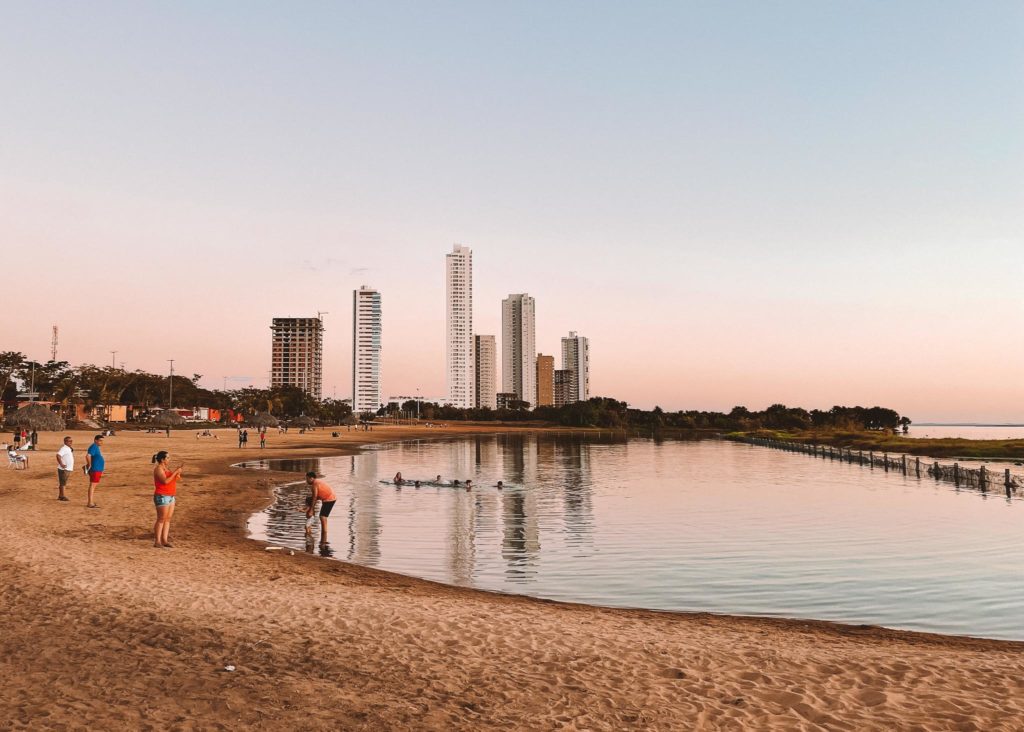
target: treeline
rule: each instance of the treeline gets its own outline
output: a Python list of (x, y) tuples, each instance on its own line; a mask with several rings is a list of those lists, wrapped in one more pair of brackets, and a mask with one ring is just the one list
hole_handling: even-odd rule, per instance
[(231, 410), (248, 415), (266, 411), (277, 417), (289, 419), (304, 415), (322, 421), (338, 424), (350, 417), (351, 409), (347, 403), (335, 400), (318, 401), (297, 387), (257, 388), (252, 386), (233, 390), (210, 390), (199, 386), (200, 374), (167, 376), (88, 364), (74, 367), (65, 361), (33, 362), (18, 352), (0, 352), (0, 398), (4, 404), (16, 404), (18, 394), (32, 389), (38, 395), (37, 400), (55, 402), (64, 407), (82, 405), (89, 408), (101, 405), (130, 405), (151, 408), (184, 407), (208, 407), (224, 411)]
[[(881, 407), (855, 407), (835, 406), (828, 410), (812, 410), (775, 404), (762, 411), (752, 411), (739, 405), (727, 413), (691, 410), (668, 412), (656, 407), (652, 410), (631, 409), (625, 402), (602, 396), (560, 407), (539, 407), (531, 411), (524, 406), (519, 409), (463, 409), (432, 403), (419, 404), (419, 415), (427, 420), (518, 421), (541, 421), (564, 426), (624, 428), (737, 431), (822, 429), (857, 431), (888, 431), (907, 430), (912, 421), (894, 410)], [(380, 413), (415, 415), (417, 411), (416, 401), (410, 400), (400, 405), (392, 404)]]

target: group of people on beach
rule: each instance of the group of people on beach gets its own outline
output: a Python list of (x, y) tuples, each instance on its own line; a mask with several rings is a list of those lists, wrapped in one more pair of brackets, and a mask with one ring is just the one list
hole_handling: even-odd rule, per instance
[[(82, 469), (87, 478), (86, 507), (92, 509), (100, 508), (95, 502), (95, 493), (104, 473), (106, 462), (102, 452), (104, 434), (96, 434), (87, 451)], [(58, 501), (66, 502), (70, 500), (66, 495), (66, 491), (75, 466), (75, 457), (72, 437), (66, 436), (56, 454), (58, 486)]]
[[(182, 475), (184, 461), (172, 469), (169, 462), (170, 454), (168, 450), (160, 450), (152, 456), (154, 488), (153, 498), (156, 514), (154, 526), (154, 548), (174, 548), (169, 535), (176, 502), (177, 484)], [(306, 475), (306, 481), (312, 491), (306, 498), (306, 534), (311, 537), (316, 517), (319, 512), (321, 546), (327, 546), (327, 522), (337, 499), (332, 488), (311, 470)], [(88, 480), (86, 507), (92, 509), (100, 508), (95, 502), (95, 494), (106, 467), (106, 461), (102, 451), (104, 434), (97, 434), (86, 452), (85, 464), (81, 467)], [(66, 502), (70, 500), (66, 495), (75, 467), (74, 437), (66, 436), (56, 454), (58, 486), (58, 501)]]

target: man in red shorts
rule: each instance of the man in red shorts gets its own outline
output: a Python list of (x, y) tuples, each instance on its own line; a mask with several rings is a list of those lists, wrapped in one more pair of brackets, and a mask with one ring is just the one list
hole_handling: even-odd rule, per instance
[(85, 461), (83, 468), (89, 479), (87, 501), (87, 508), (99, 508), (94, 502), (94, 494), (96, 487), (100, 480), (105, 468), (105, 460), (102, 454), (101, 449), (103, 439), (103, 435), (96, 435), (92, 445), (88, 448)]

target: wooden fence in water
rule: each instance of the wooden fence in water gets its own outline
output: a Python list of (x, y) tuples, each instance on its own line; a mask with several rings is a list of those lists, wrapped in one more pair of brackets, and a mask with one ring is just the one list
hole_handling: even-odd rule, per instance
[(995, 471), (984, 465), (975, 468), (962, 466), (957, 462), (949, 464), (904, 454), (890, 455), (890, 453), (858, 450), (847, 448), (750, 437), (735, 437), (735, 441), (791, 452), (801, 453), (824, 459), (868, 466), (919, 477), (926, 475), (936, 479), (985, 491), (997, 487), (1003, 487), (1009, 494), (1024, 485), (1024, 475), (1012, 473), (1010, 468)]

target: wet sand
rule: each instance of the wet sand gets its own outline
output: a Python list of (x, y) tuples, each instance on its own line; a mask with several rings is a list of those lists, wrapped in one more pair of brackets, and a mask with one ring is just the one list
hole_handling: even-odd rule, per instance
[[(93, 511), (85, 508), (85, 477), (76, 470), (66, 503), (57, 502), (54, 452), (61, 436), (46, 432), (28, 471), (0, 471), (0, 725), (13, 729), (595, 729), (1018, 730), (1024, 727), (1024, 644), (958, 638), (825, 623), (593, 608), (454, 588), (303, 554), (265, 551), (265, 545), (244, 538), (247, 515), (268, 503), (272, 484), (296, 475), (233, 469), (231, 463), (257, 457), (311, 457), (339, 452), (372, 441), (453, 435), (467, 429), (387, 428), (330, 438), (330, 431), (269, 437), (267, 450), (237, 448), (231, 431), (220, 431), (220, 440), (195, 440), (195, 432), (175, 432), (169, 437), (127, 431), (105, 441), (107, 467)], [(160, 448), (187, 462), (172, 530), (175, 549), (152, 548), (151, 454)], [(82, 460), (92, 435), (75, 432), (76, 458)]]

